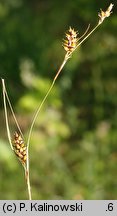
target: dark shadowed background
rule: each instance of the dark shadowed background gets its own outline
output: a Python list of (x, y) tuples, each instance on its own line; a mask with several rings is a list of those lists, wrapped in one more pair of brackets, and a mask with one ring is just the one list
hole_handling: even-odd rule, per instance
[[(34, 126), (30, 146), (30, 175), (33, 199), (117, 199), (117, 27), (116, 4), (113, 9), (113, 13), (84, 43), (73, 55), (61, 73), (53, 89), (39, 115)], [(8, 93), (24, 135), (27, 138), (31, 121), (34, 113), (51, 84), (54, 76), (64, 57), (65, 52), (62, 46), (62, 41), (66, 32), (70, 26), (79, 32), (79, 36), (84, 33), (90, 22), (92, 28), (98, 23), (98, 13), (100, 9), (106, 10), (110, 3), (109, 1), (87, 0), (64, 1), (60, 0), (0, 0), (0, 77), (4, 78), (6, 83)], [(2, 93), (2, 87), (0, 83), (0, 91), (1, 95), (0, 102), (0, 199), (28, 199), (27, 194), (23, 170), (21, 165), (11, 150), (8, 142), (4, 115)], [(12, 135), (16, 129), (11, 113), (9, 112), (10, 127)]]

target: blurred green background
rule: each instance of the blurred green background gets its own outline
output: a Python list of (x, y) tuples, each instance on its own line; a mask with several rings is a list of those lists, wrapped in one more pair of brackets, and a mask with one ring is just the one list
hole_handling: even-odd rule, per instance
[[(117, 26), (116, 5), (113, 9), (113, 13), (80, 48), (76, 51), (63, 70), (38, 117), (33, 130), (30, 146), (30, 174), (33, 199), (117, 199), (117, 69)], [(82, 35), (90, 22), (92, 29), (98, 21), (98, 13), (101, 7), (104, 11), (108, 7), (110, 2), (106, 1), (88, 0), (69, 0), (65, 1), (57, 0), (0, 0), (0, 77), (4, 78), (6, 83), (8, 93), (24, 135), (27, 138), (30, 126), (34, 113), (51, 84), (54, 76), (63, 59), (65, 52), (62, 46), (62, 42), (65, 33), (70, 26), (76, 30)], [(5, 123), (2, 94), (2, 86), (0, 85), (0, 148), (0, 199), (28, 199), (23, 170), (21, 165), (11, 150), (8, 142)], [(12, 135), (16, 129), (11, 113), (9, 112), (10, 127)]]

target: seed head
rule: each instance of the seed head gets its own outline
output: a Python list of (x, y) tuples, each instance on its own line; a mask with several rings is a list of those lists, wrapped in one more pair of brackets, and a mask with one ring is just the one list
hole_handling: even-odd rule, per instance
[(111, 3), (105, 12), (104, 11), (103, 12), (101, 8), (101, 10), (98, 14), (99, 18), (99, 20), (98, 24), (101, 24), (104, 20), (106, 18), (110, 16), (112, 12), (112, 7), (113, 9), (114, 4)]
[(16, 132), (14, 134), (13, 142), (12, 140), (13, 146), (13, 148), (15, 153), (21, 162), (23, 166), (24, 165), (26, 164), (26, 147), (22, 138), (21, 135)]
[(70, 54), (71, 53), (73, 52), (77, 45), (78, 38), (77, 37), (77, 33), (78, 32), (74, 31), (75, 30), (70, 27), (68, 31), (69, 32), (65, 34), (66, 38), (65, 40), (64, 38), (63, 46), (66, 52)]

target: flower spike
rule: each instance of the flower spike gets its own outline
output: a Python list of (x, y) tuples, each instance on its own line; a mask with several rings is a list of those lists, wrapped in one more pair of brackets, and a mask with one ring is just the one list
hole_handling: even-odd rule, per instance
[(101, 9), (102, 10), (98, 13), (99, 19), (98, 25), (99, 24), (100, 25), (104, 20), (106, 18), (110, 16), (112, 12), (112, 7), (113, 9), (114, 4), (111, 3), (105, 12)]
[(66, 52), (70, 53), (69, 54), (73, 52), (76, 47), (78, 39), (77, 37), (77, 33), (78, 32), (74, 31), (75, 30), (70, 27), (68, 31), (68, 33), (66, 33), (66, 39), (64, 41), (63, 46)]
[(16, 132), (14, 134), (13, 142), (12, 140), (13, 144), (13, 148), (15, 153), (22, 164), (23, 165), (25, 166), (26, 164), (26, 157), (27, 159), (26, 152), (26, 147), (22, 138), (21, 135)]

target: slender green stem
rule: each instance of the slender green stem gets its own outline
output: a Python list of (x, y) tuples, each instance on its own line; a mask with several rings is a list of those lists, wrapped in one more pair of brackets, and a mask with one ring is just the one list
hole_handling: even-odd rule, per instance
[(11, 136), (9, 126), (8, 116), (6, 104), (6, 92), (4, 79), (0, 79), (2, 80), (3, 94), (4, 110), (5, 114), (5, 116), (6, 126), (8, 139), (12, 150), (13, 150), (13, 148), (11, 140)]
[(67, 54), (66, 54), (64, 59), (59, 69), (56, 74), (50, 87), (42, 101), (37, 110), (35, 114), (34, 113), (34, 117), (30, 128), (28, 137), (27, 146), (27, 151), (28, 151), (30, 140), (33, 127), (37, 117), (43, 105), (52, 89), (54, 85), (56, 80), (60, 73), (66, 63), (68, 59), (69, 58)]
[(38, 108), (34, 116), (29, 132), (27, 143), (27, 155), (26, 168), (25, 172), (26, 180), (28, 188), (29, 201), (30, 199), (31, 201), (31, 192), (30, 179), (30, 175), (29, 170), (30, 172), (29, 165), (29, 147), (31, 135), (34, 124), (39, 113), (42, 107), (48, 96), (54, 85), (56, 80), (60, 73), (67, 61), (69, 57), (68, 57), (66, 53), (64, 60), (56, 74), (50, 87), (44, 98)]

